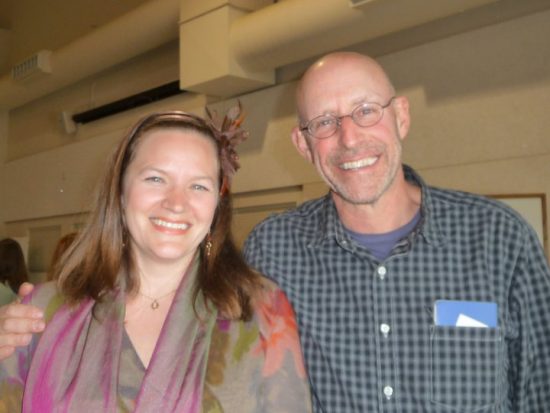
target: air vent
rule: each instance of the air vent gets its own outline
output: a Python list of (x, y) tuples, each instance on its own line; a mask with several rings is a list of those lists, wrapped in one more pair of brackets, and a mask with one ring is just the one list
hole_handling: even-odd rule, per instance
[(51, 51), (47, 50), (42, 50), (14, 66), (11, 71), (12, 77), (13, 80), (20, 81), (36, 77), (37, 76), (51, 73)]
[(174, 81), (152, 89), (147, 90), (131, 96), (97, 107), (84, 112), (73, 115), (72, 119), (75, 123), (84, 124), (135, 108), (161, 100), (179, 94), (186, 92), (179, 88), (179, 80)]

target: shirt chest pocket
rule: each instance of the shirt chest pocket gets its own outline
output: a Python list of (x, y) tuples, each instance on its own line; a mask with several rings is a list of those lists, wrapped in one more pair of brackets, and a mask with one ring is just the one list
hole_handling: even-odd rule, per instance
[(431, 355), (431, 402), (463, 413), (482, 411), (496, 405), (500, 398), (503, 360), (503, 336), (500, 328), (450, 327), (441, 327), (433, 326), (432, 330), (430, 351)]

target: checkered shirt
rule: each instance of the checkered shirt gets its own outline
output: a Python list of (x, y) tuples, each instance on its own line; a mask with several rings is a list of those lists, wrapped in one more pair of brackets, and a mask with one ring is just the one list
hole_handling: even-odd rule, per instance
[[(250, 264), (280, 284), (293, 304), (298, 320), (302, 345), (311, 384), (315, 412), (445, 413), (489, 412), (550, 413), (550, 271), (541, 246), (534, 232), (517, 213), (499, 202), (471, 194), (428, 187), (412, 169), (404, 166), (406, 179), (422, 188), (421, 219), (417, 227), (395, 246), (389, 257), (381, 262), (346, 234), (330, 196), (306, 203), (294, 210), (268, 218), (254, 229), (245, 246), (245, 255)], [(495, 302), (498, 306), (498, 328), (487, 328), (434, 326), (434, 301), (439, 299)]]

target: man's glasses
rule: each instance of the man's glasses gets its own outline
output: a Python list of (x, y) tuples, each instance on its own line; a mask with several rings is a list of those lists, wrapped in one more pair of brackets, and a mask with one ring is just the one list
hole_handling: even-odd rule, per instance
[(395, 98), (394, 95), (384, 106), (374, 102), (365, 102), (354, 108), (350, 114), (339, 116), (328, 114), (319, 116), (309, 121), (305, 126), (300, 128), (300, 131), (306, 132), (311, 136), (317, 139), (323, 139), (331, 137), (340, 128), (343, 118), (350, 117), (356, 125), (363, 127), (369, 127), (378, 123), (381, 119), (385, 108), (389, 106)]

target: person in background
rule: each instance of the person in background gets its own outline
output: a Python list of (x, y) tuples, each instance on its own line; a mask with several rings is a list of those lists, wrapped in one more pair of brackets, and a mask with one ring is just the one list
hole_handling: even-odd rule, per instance
[(0, 305), (9, 304), (17, 298), (16, 294), (22, 284), (28, 281), (28, 273), (23, 252), (19, 243), (11, 238), (5, 238), (0, 241)]
[(298, 125), (292, 130), (292, 139), (299, 153), (314, 166), (331, 191), (326, 196), (264, 221), (250, 234), (245, 250), (248, 263), (277, 282), (287, 295), (295, 309), (316, 412), (442, 413), (447, 412), (550, 413), (550, 269), (537, 235), (516, 212), (496, 201), (480, 196), (428, 186), (414, 169), (402, 163), (402, 145), (411, 127), (408, 98), (398, 95), (383, 68), (370, 57), (350, 52), (338, 52), (322, 57), (306, 71), (297, 88)]
[(17, 349), (15, 357), (9, 357), (0, 362), (0, 412), (187, 412), (310, 412), (310, 396), (292, 308), (281, 290), (247, 266), (233, 242), (230, 229), (232, 214), (230, 184), (238, 165), (235, 146), (245, 138), (240, 107), (231, 109), (222, 121), (177, 111), (155, 113), (140, 120), (115, 150), (99, 188), (88, 222), (54, 270), (55, 281), (36, 286), (24, 301), (45, 313), (46, 329), (33, 337), (30, 347)]
[(47, 281), (52, 281), (55, 273), (60, 271), (56, 268), (59, 264), (62, 256), (69, 247), (73, 242), (77, 236), (77, 232), (70, 232), (61, 237), (58, 241), (52, 255), (50, 266), (47, 276)]

